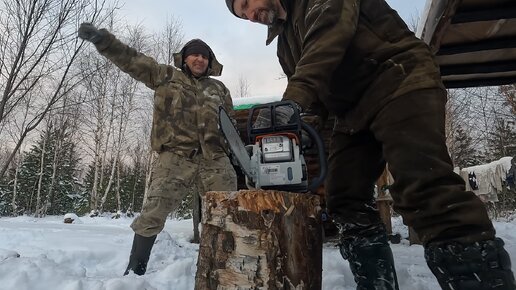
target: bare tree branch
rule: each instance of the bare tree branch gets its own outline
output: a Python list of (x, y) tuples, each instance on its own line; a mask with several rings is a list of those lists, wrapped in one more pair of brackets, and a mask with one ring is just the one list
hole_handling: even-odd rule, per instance
[[(37, 95), (41, 97), (34, 99), (34, 110), (31, 117), (19, 136), (15, 148), (5, 164), (0, 164), (0, 176), (4, 175), (14, 156), (29, 133), (36, 128), (62, 97), (70, 93), (80, 81), (79, 74), (71, 72), (84, 43), (76, 37), (76, 27), (85, 17), (93, 20), (100, 19), (104, 13), (105, 0), (101, 1), (95, 1), (93, 7), (90, 0), (23, 0), (15, 1), (3, 0), (2, 4), (5, 9), (0, 10), (0, 57), (0, 124), (4, 123), (9, 115), (15, 114), (28, 97)], [(106, 9), (107, 14), (111, 14), (113, 10)]]

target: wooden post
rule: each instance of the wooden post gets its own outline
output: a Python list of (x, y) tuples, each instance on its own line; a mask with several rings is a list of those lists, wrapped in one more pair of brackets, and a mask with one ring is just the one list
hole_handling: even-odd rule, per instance
[(392, 234), (391, 211), (391, 206), (393, 201), (391, 196), (384, 190), (386, 186), (392, 184), (392, 178), (386, 166), (384, 171), (376, 183), (378, 192), (378, 196), (376, 200), (380, 216), (382, 220), (386, 227), (387, 234)]
[(382, 220), (385, 225), (387, 234), (389, 235), (392, 234), (391, 211), (392, 198), (388, 195), (385, 195), (381, 197), (379, 196), (377, 199), (377, 203), (379, 211), (380, 216)]
[(319, 197), (315, 195), (284, 192), (278, 191), (243, 190), (235, 192), (207, 192), (202, 201), (202, 230), (195, 282), (195, 290), (211, 290), (220, 289), (229, 290), (258, 289), (281, 290), (285, 289), (300, 290), (321, 290), (322, 274), (322, 225), (320, 215), (321, 211)]
[(410, 245), (417, 244), (421, 245), (422, 244), (418, 236), (415, 231), (414, 231), (412, 227), (409, 227), (409, 243)]
[(193, 243), (199, 243), (200, 239), (199, 223), (201, 222), (201, 199), (200, 195), (196, 192), (194, 192), (192, 197), (192, 209), (193, 229), (193, 233), (194, 233), (193, 237), (191, 241)]

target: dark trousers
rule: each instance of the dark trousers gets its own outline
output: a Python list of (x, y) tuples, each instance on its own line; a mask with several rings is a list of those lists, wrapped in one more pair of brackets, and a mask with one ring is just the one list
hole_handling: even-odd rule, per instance
[(446, 91), (439, 89), (426, 89), (412, 92), (397, 98), (385, 105), (372, 120), (367, 130), (362, 130), (353, 134), (334, 131), (330, 147), (328, 174), (326, 182), (328, 210), (342, 227), (344, 237), (356, 235), (371, 226), (381, 223), (374, 199), (374, 184), (381, 174), (386, 162), (395, 181), (390, 190), (394, 203), (394, 210), (402, 216), (405, 224), (414, 228), (422, 243), (455, 241), (468, 243), (494, 238), (494, 230), (484, 205), (474, 193), (465, 190), (464, 180), (453, 172), (453, 166), (445, 142), (445, 113)]

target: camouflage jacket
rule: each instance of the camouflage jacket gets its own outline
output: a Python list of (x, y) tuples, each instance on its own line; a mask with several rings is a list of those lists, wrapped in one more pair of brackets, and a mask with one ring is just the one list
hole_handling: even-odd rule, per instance
[(417, 89), (443, 87), (438, 67), (426, 44), (414, 35), (395, 11), (383, 0), (280, 0), (287, 12), (287, 19), (270, 26), (267, 45), (278, 36), (277, 54), (281, 65), (289, 80), (283, 99), (292, 99), (305, 108), (322, 103), (332, 113), (336, 115), (342, 127), (359, 129), (365, 126), (369, 118), (391, 99)]
[(227, 151), (222, 137), (218, 129), (218, 107), (222, 104), (231, 115), (233, 113), (232, 102), (230, 93), (223, 83), (210, 77), (209, 75), (220, 75), (222, 67), (212, 54), (211, 65), (206, 76), (195, 78), (188, 73), (177, 68), (182, 66), (181, 54), (175, 54), (175, 66), (157, 63), (154, 59), (143, 54), (119, 41), (115, 36), (104, 30), (105, 36), (96, 46), (99, 52), (106, 57), (122, 70), (154, 91), (154, 106), (151, 139), (152, 149), (158, 152), (169, 151), (187, 157), (191, 156), (193, 150), (202, 150), (203, 157), (209, 159), (215, 159), (225, 155)]

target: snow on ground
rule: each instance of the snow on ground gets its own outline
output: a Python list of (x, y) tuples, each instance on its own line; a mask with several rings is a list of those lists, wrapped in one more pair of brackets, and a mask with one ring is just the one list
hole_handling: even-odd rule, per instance
[[(129, 226), (133, 219), (123, 218), (117, 220), (104, 217), (91, 218), (83, 217), (71, 224), (63, 223), (64, 216), (47, 217), (42, 219), (24, 216), (13, 218), (0, 218), (0, 290), (189, 290), (194, 288), (198, 245), (188, 242), (192, 235), (192, 220), (168, 220), (164, 231), (159, 235), (151, 255), (147, 274), (141, 277), (134, 274), (122, 276), (126, 266), (132, 242), (133, 233)], [(392, 245), (400, 285), (400, 289), (421, 290), (439, 289), (437, 282), (428, 269), (423, 257), (423, 247), (416, 245), (410, 246), (405, 238), (400, 244)], [(341, 258), (337, 248), (331, 244), (325, 244), (323, 256), (323, 290), (352, 290), (356, 287), (348, 264)], [(516, 261), (516, 222), (495, 222), (499, 237), (503, 237), (514, 264)], [(408, 237), (408, 232), (399, 218), (393, 218), (394, 232), (398, 232), (404, 237)]]

